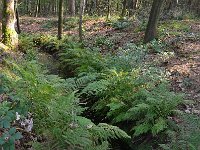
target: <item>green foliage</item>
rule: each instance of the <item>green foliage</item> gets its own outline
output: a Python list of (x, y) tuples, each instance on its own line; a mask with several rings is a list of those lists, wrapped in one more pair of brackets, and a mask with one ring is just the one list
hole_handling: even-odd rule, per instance
[(15, 141), (21, 139), (22, 137), (22, 136), (20, 132), (16, 132), (16, 128), (13, 127), (11, 128), (10, 129), (5, 131), (0, 138), (0, 148), (2, 148), (6, 150), (14, 150), (15, 148)]
[[(90, 149), (96, 146), (100, 148), (102, 147), (107, 149), (109, 144), (108, 143), (110, 139), (123, 138), (129, 138), (129, 136), (123, 131), (117, 127), (112, 126), (107, 124), (102, 124), (96, 125), (90, 120), (82, 116), (82, 112), (86, 109), (80, 106), (78, 89), (85, 86), (87, 83), (96, 78), (97, 76), (93, 75), (86, 77), (82, 77), (79, 79), (68, 79), (66, 80), (61, 78), (56, 75), (48, 75), (44, 67), (35, 60), (26, 60), (21, 60), (16, 63), (15, 61), (6, 61), (6, 68), (3, 73), (6, 79), (5, 81), (9, 83), (6, 88), (7, 89), (6, 93), (10, 95), (21, 105), (25, 107), (20, 111), (13, 110), (12, 106), (7, 106), (2, 105), (2, 117), (1, 124), (5, 131), (3, 138), (8, 135), (12, 137), (12, 146), (15, 146), (13, 141), (20, 138), (19, 133), (10, 132), (5, 128), (10, 128), (11, 122), (12, 121), (10, 115), (14, 115), (15, 117), (15, 112), (18, 112), (23, 115), (26, 113), (21, 113), (23, 109), (32, 113), (34, 121), (34, 128), (37, 133), (44, 134), (48, 140), (49, 149), (56, 148), (64, 149), (62, 148), (83, 149)], [(40, 146), (45, 149), (45, 144)], [(103, 134), (98, 135), (99, 131)], [(10, 131), (13, 131), (12, 127)], [(5, 145), (6, 143), (0, 142), (4, 144)]]
[(189, 149), (194, 150), (198, 150), (200, 146), (199, 143), (200, 137), (199, 139), (200, 127), (200, 121), (199, 117), (192, 114), (184, 114), (180, 116), (178, 116), (181, 121), (182, 119), (182, 122), (178, 124), (179, 128), (179, 131), (177, 132), (168, 132), (169, 140), (170, 141), (166, 144), (160, 144), (160, 147), (165, 150), (175, 150), (179, 149), (182, 150)]
[[(21, 60), (17, 63), (9, 60), (5, 61), (7, 68), (4, 74), (7, 87), (4, 87), (7, 93), (13, 97), (20, 105), (23, 111), (19, 113), (25, 115), (28, 111), (34, 114), (34, 128), (36, 133), (44, 135), (48, 140), (40, 144), (34, 142), (36, 148), (40, 147), (43, 149), (63, 149), (67, 148), (72, 149), (108, 149), (111, 139), (126, 138), (130, 138), (127, 133), (132, 135), (133, 141), (139, 137), (143, 139), (148, 135), (154, 139), (159, 137), (168, 135), (168, 132), (175, 130), (169, 118), (175, 114), (177, 107), (182, 101), (182, 95), (176, 94), (170, 91), (166, 77), (163, 71), (148, 64), (144, 63), (147, 51), (145, 46), (137, 46), (133, 44), (128, 44), (117, 50), (115, 54), (109, 54), (103, 55), (98, 51), (90, 49), (85, 49), (80, 43), (70, 42), (67, 38), (59, 42), (53, 37), (42, 36), (33, 40), (38, 47), (53, 53), (58, 52), (61, 70), (68, 74), (72, 74), (72, 78), (63, 79), (56, 75), (49, 75), (47, 69), (37, 62), (37, 57), (27, 57)], [(150, 44), (151, 48), (158, 52), (162, 50), (162, 43), (155, 42)], [(101, 118), (93, 121), (98, 122), (97, 126), (91, 119), (86, 118), (83, 114), (90, 117)], [(100, 120), (106, 120), (110, 125), (101, 122)], [(8, 109), (15, 113), (10, 105)], [(117, 127), (112, 125), (123, 127), (123, 130)], [(86, 112), (93, 112), (91, 116)], [(28, 43), (29, 39), (23, 41)], [(139, 145), (144, 142), (140, 140)], [(128, 126), (122, 126), (128, 123)]]
[(128, 20), (120, 19), (122, 20), (118, 20), (113, 22), (108, 22), (108, 25), (112, 26), (113, 28), (117, 30), (121, 30), (126, 28), (130, 26), (131, 24)]
[[(128, 121), (131, 128), (128, 132), (134, 136), (132, 137), (150, 134), (154, 136), (154, 137), (172, 128), (169, 123), (168, 117), (174, 114), (175, 110), (182, 100), (182, 95), (176, 94), (170, 91), (164, 75), (162, 71), (156, 68), (151, 67), (142, 63), (145, 57), (146, 51), (144, 47), (140, 47), (130, 44), (123, 49), (119, 49), (114, 56), (110, 55), (104, 56), (104, 59), (98, 58), (99, 52), (97, 52), (85, 49), (80, 50), (78, 49), (69, 50), (64, 53), (61, 53), (61, 61), (64, 64), (75, 67), (81, 68), (86, 66), (91, 69), (78, 70), (78, 73), (88, 72), (80, 75), (86, 77), (89, 72), (98, 76), (86, 84), (85, 87), (79, 88), (81, 95), (87, 95), (88, 98), (96, 96), (99, 99), (92, 103), (92, 109), (95, 110), (96, 115), (111, 120), (111, 124), (122, 124)], [(156, 49), (161, 49), (162, 44), (153, 43), (152, 47)], [(101, 68), (96, 67), (101, 65)], [(70, 55), (78, 53), (77, 55)], [(90, 56), (88, 58), (84, 55)], [(128, 130), (125, 127), (124, 130)], [(72, 65), (76, 64), (76, 66)]]
[(145, 31), (145, 30), (147, 26), (147, 21), (143, 21), (140, 25), (140, 26), (135, 29), (136, 33), (137, 32)]
[(33, 40), (34, 44), (41, 49), (41, 50), (50, 54), (54, 54), (55, 53), (59, 50), (60, 44), (61, 42), (56, 38), (58, 37), (47, 35), (42, 35), (35, 37)]
[(148, 45), (147, 43), (147, 46), (150, 50), (151, 51), (155, 53), (160, 53), (164, 51), (165, 51), (166, 45), (166, 44), (159, 40), (155, 40), (151, 41)]
[(57, 26), (57, 20), (50, 20), (52, 19), (45, 21), (42, 26), (42, 28), (47, 29), (56, 28)]
[[(2, 102), (0, 102), (0, 135), (1, 133), (0, 142), (0, 148), (2, 148), (6, 150), (14, 150), (15, 145), (15, 141), (21, 139), (22, 137), (21, 133), (16, 131), (16, 128), (14, 127), (12, 127), (12, 125), (16, 119), (16, 115), (15, 113), (17, 110), (23, 108), (18, 104), (16, 103), (19, 101), (15, 101), (13, 100), (9, 102), (7, 97), (6, 95)], [(3, 84), (6, 79), (2, 76), (1, 80), (0, 80), (2, 83), (2, 88), (0, 92), (0, 96), (4, 97), (3, 96), (7, 90), (8, 87), (4, 86), (4, 84)]]
[(162, 22), (162, 23), (158, 28), (160, 34), (161, 32), (161, 36), (167, 36), (171, 35), (175, 36), (173, 35), (177, 36), (181, 35), (185, 32), (189, 32), (190, 31), (190, 27), (186, 22), (182, 21), (175, 21), (177, 20), (173, 21)]
[(77, 17), (70, 17), (72, 18), (68, 18), (64, 19), (64, 28), (65, 30), (69, 30), (77, 27), (78, 21), (79, 23), (79, 18)]
[(97, 39), (96, 37), (96, 41), (95, 45), (99, 47), (105, 46), (107, 47), (105, 48), (112, 49), (114, 45), (113, 41), (109, 39), (106, 37), (98, 37)]
[(99, 72), (105, 68), (103, 67), (107, 64), (103, 63), (105, 62), (105, 58), (100, 53), (90, 50), (84, 49), (80, 47), (71, 47), (70, 45), (70, 47), (63, 50), (59, 55), (60, 56), (59, 58), (61, 62), (61, 66), (62, 70), (66, 70), (65, 69), (69, 70), (73, 70), (78, 73), (85, 72)]
[[(77, 27), (78, 21), (79, 18), (77, 17), (72, 17), (68, 18), (65, 18), (63, 21), (64, 27), (63, 25), (64, 29), (65, 30), (69, 30)], [(53, 19), (48, 19), (50, 20), (44, 21), (43, 22), (42, 28), (46, 29), (50, 29), (58, 27), (57, 26), (57, 20)]]

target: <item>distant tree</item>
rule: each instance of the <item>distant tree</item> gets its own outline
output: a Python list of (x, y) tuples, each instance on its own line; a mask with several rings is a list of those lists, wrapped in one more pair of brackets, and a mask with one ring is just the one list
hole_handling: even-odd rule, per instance
[(82, 29), (83, 17), (85, 6), (85, 0), (81, 0), (80, 2), (79, 15), (79, 39), (81, 43), (83, 40), (83, 30)]
[(59, 7), (58, 20), (58, 38), (59, 40), (62, 39), (63, 27), (63, 3), (64, 1), (63, 0), (59, 0)]
[(17, 33), (20, 34), (21, 32), (19, 20), (19, 16), (18, 5), (18, 0), (15, 0), (15, 9), (16, 17), (17, 29)]
[(107, 5), (107, 12), (106, 19), (109, 20), (111, 16), (111, 0), (108, 0)]
[(18, 35), (16, 31), (15, 30), (15, 24), (16, 20), (15, 13), (14, 4), (14, 0), (3, 0), (3, 11), (2, 15), (3, 13), (2, 20), (2, 32), (3, 42), (4, 44), (12, 49), (13, 49), (17, 48), (18, 44)]
[(35, 13), (35, 17), (38, 17), (38, 15), (40, 12), (40, 0), (37, 0), (36, 2)]
[(123, 0), (122, 4), (123, 8), (122, 9), (121, 18), (124, 18), (126, 14), (126, 12), (127, 0)]
[(75, 0), (69, 0), (69, 12), (71, 16), (75, 16)]
[(159, 18), (160, 13), (162, 4), (163, 4), (164, 0), (153, 0), (153, 2), (149, 18), (148, 24), (146, 30), (144, 39), (144, 43), (147, 43), (156, 38), (157, 38), (157, 25)]

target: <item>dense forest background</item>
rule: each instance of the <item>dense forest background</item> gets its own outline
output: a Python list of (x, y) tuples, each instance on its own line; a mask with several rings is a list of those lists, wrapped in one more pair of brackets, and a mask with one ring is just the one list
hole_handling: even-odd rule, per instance
[(105, 150), (109, 149), (118, 150), (200, 150), (200, 128), (200, 5), (200, 0), (0, 0), (0, 150)]

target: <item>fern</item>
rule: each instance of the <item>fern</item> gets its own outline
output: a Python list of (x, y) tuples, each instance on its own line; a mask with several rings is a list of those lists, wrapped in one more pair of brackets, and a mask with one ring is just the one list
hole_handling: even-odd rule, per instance
[(171, 132), (168, 131), (168, 138), (169, 142), (164, 144), (160, 144), (160, 147), (165, 150), (174, 150), (178, 149), (182, 150), (189, 149), (194, 150), (198, 150), (200, 145), (199, 144), (199, 140), (200, 140), (199, 136), (200, 130), (200, 121), (199, 117), (191, 114), (182, 114), (177, 117), (183, 121), (177, 126), (179, 126), (179, 130)]
[(98, 80), (100, 81), (96, 81), (88, 84), (81, 92), (81, 94), (85, 94), (84, 93), (91, 95), (97, 95), (101, 93), (106, 90), (109, 84), (109, 81), (107, 80)]

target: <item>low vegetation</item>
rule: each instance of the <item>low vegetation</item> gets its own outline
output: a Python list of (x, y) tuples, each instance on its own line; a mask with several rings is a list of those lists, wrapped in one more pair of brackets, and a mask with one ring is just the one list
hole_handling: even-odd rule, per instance
[[(110, 149), (117, 150), (199, 150), (200, 130), (199, 76), (200, 24), (198, 16), (199, 12), (198, 0), (189, 1), (185, 0), (175, 1), (153, 0), (149, 1), (145, 0), (120, 0), (116, 1), (110, 0), (79, 1), (73, 0), (66, 1), (62, 0), (45, 0), (30, 1), (22, 0), (16, 1), (12, 0), (8, 1), (0, 1), (0, 18), (2, 35), (0, 39), (0, 150), (106, 150)], [(8, 35), (6, 31), (13, 31)]]

